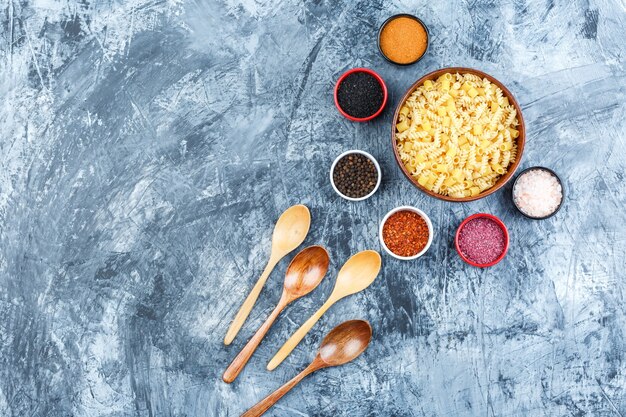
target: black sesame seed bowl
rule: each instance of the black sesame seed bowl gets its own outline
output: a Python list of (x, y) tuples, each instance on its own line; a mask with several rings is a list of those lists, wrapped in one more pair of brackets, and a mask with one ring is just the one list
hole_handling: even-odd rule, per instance
[(388, 97), (388, 92), (386, 84), (380, 75), (371, 69), (365, 68), (353, 68), (342, 74), (336, 83), (334, 90), (334, 101), (339, 113), (349, 120), (357, 122), (366, 122), (375, 118), (381, 114), (386, 105)]
[(360, 201), (365, 200), (375, 194), (379, 187), (381, 182), (382, 175), (379, 163), (372, 155), (364, 151), (353, 149), (342, 153), (335, 159), (330, 169), (330, 182), (335, 192), (341, 197), (350, 201)]

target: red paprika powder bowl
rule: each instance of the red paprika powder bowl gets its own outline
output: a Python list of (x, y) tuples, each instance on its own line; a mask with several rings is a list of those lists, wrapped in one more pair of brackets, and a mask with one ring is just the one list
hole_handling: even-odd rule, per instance
[(379, 227), (379, 236), (382, 247), (388, 254), (397, 259), (404, 260), (412, 260), (418, 258), (427, 252), (432, 242), (434, 233), (432, 224), (429, 218), (423, 211), (411, 206), (400, 206), (389, 211), (382, 220)]
[(460, 225), (457, 230), (455, 237), (455, 247), (462, 260), (473, 266), (483, 268), (492, 266), (500, 262), (505, 256), (508, 250), (509, 244), (509, 235), (508, 230), (505, 225), (498, 217), (485, 213), (477, 213), (466, 218)]

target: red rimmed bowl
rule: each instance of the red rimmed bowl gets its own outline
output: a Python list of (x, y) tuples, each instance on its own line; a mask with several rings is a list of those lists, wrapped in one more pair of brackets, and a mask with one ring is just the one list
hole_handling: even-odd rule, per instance
[[(497, 264), (505, 257), (509, 247), (509, 235), (508, 230), (504, 223), (498, 217), (485, 213), (477, 213), (470, 216), (463, 221), (459, 226), (456, 232), (455, 239), (455, 247), (462, 260), (473, 266), (483, 268), (489, 267)], [(485, 263), (478, 263), (468, 258), (461, 249), (459, 241), (462, 230), (470, 221), (481, 218), (489, 219), (498, 225), (503, 232), (505, 241), (504, 243), (504, 247), (501, 254), (493, 261)]]
[[(484, 72), (472, 68), (462, 67), (448, 67), (431, 72), (425, 75), (413, 84), (402, 97), (399, 101), (392, 120), (391, 129), (391, 143), (395, 158), (398, 165), (404, 175), (416, 188), (432, 197), (442, 200), (454, 202), (467, 202), (477, 200), (488, 196), (494, 193), (500, 189), (512, 178), (522, 159), (526, 137), (525, 124), (520, 105), (506, 86), (492, 76)], [(435, 80), (444, 73), (458, 73), (468, 73), (487, 79), (502, 90), (504, 97), (508, 98), (509, 102), (516, 110), (519, 123), (518, 129), (520, 134), (516, 140), (517, 148), (517, 157), (513, 163), (508, 167), (507, 172), (500, 176), (492, 187), (481, 192), (478, 195), (465, 197), (453, 197), (436, 193), (420, 185), (416, 179), (412, 177), (402, 161), (397, 148), (396, 135), (396, 126), (400, 110), (412, 93), (427, 80)]]
[[(342, 74), (335, 84), (334, 93), (334, 101), (338, 110), (343, 116), (349, 120), (357, 122), (364, 122), (372, 120), (382, 113), (386, 105), (388, 97), (388, 91), (385, 83), (381, 76), (373, 70), (366, 68), (353, 68)], [(344, 81), (347, 76), (359, 72), (366, 73), (374, 77), (378, 81), (382, 88), (383, 92), (383, 101), (379, 109), (372, 115), (362, 118), (358, 118), (351, 116), (344, 111), (339, 104), (338, 97), (338, 91), (340, 84)]]

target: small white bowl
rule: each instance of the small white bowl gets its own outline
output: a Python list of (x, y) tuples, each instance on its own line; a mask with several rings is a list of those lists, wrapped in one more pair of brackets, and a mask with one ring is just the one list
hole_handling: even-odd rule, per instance
[[(395, 258), (402, 260), (413, 260), (423, 255), (429, 248), (433, 240), (434, 232), (431, 221), (427, 215), (421, 210), (411, 206), (400, 206), (389, 211), (382, 220), (379, 227), (379, 238), (382, 246), (388, 254)], [(409, 211), (414, 212), (421, 216), (425, 221), (427, 225), (429, 233), (429, 237), (426, 245), (418, 254), (408, 257), (400, 256), (392, 252), (386, 245), (383, 238), (383, 227), (390, 216), (399, 211)]]
[[(366, 199), (372, 196), (378, 189), (380, 185), (382, 176), (381, 169), (378, 162), (372, 155), (367, 152), (359, 150), (353, 149), (342, 153), (336, 158), (331, 166), (330, 171), (330, 182), (334, 190), (338, 195), (347, 200), (352, 201), (361, 201)], [(333, 176), (334, 170), (338, 161), (348, 154), (360, 154), (365, 156), (373, 162), (376, 168), (377, 172), (377, 181), (375, 186), (373, 190), (368, 194), (362, 197), (358, 198), (354, 198), (346, 196), (339, 191), (334, 183)]]

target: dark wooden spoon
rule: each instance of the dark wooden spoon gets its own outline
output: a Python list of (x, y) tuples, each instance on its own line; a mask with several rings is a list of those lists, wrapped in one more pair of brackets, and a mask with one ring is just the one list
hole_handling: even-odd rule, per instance
[(298, 383), (306, 376), (317, 370), (328, 367), (341, 365), (351, 361), (357, 357), (366, 349), (370, 342), (372, 334), (372, 329), (369, 323), (363, 320), (351, 320), (343, 323), (332, 329), (324, 339), (320, 347), (316, 356), (310, 365), (288, 382), (244, 413), (241, 417), (257, 417), (263, 414)]
[(267, 319), (232, 362), (223, 375), (223, 380), (228, 383), (233, 382), (244, 367), (282, 310), (291, 302), (309, 293), (318, 286), (325, 275), (329, 265), (329, 256), (326, 250), (320, 246), (311, 246), (300, 251), (293, 259), (287, 269), (282, 296), (274, 310)]

